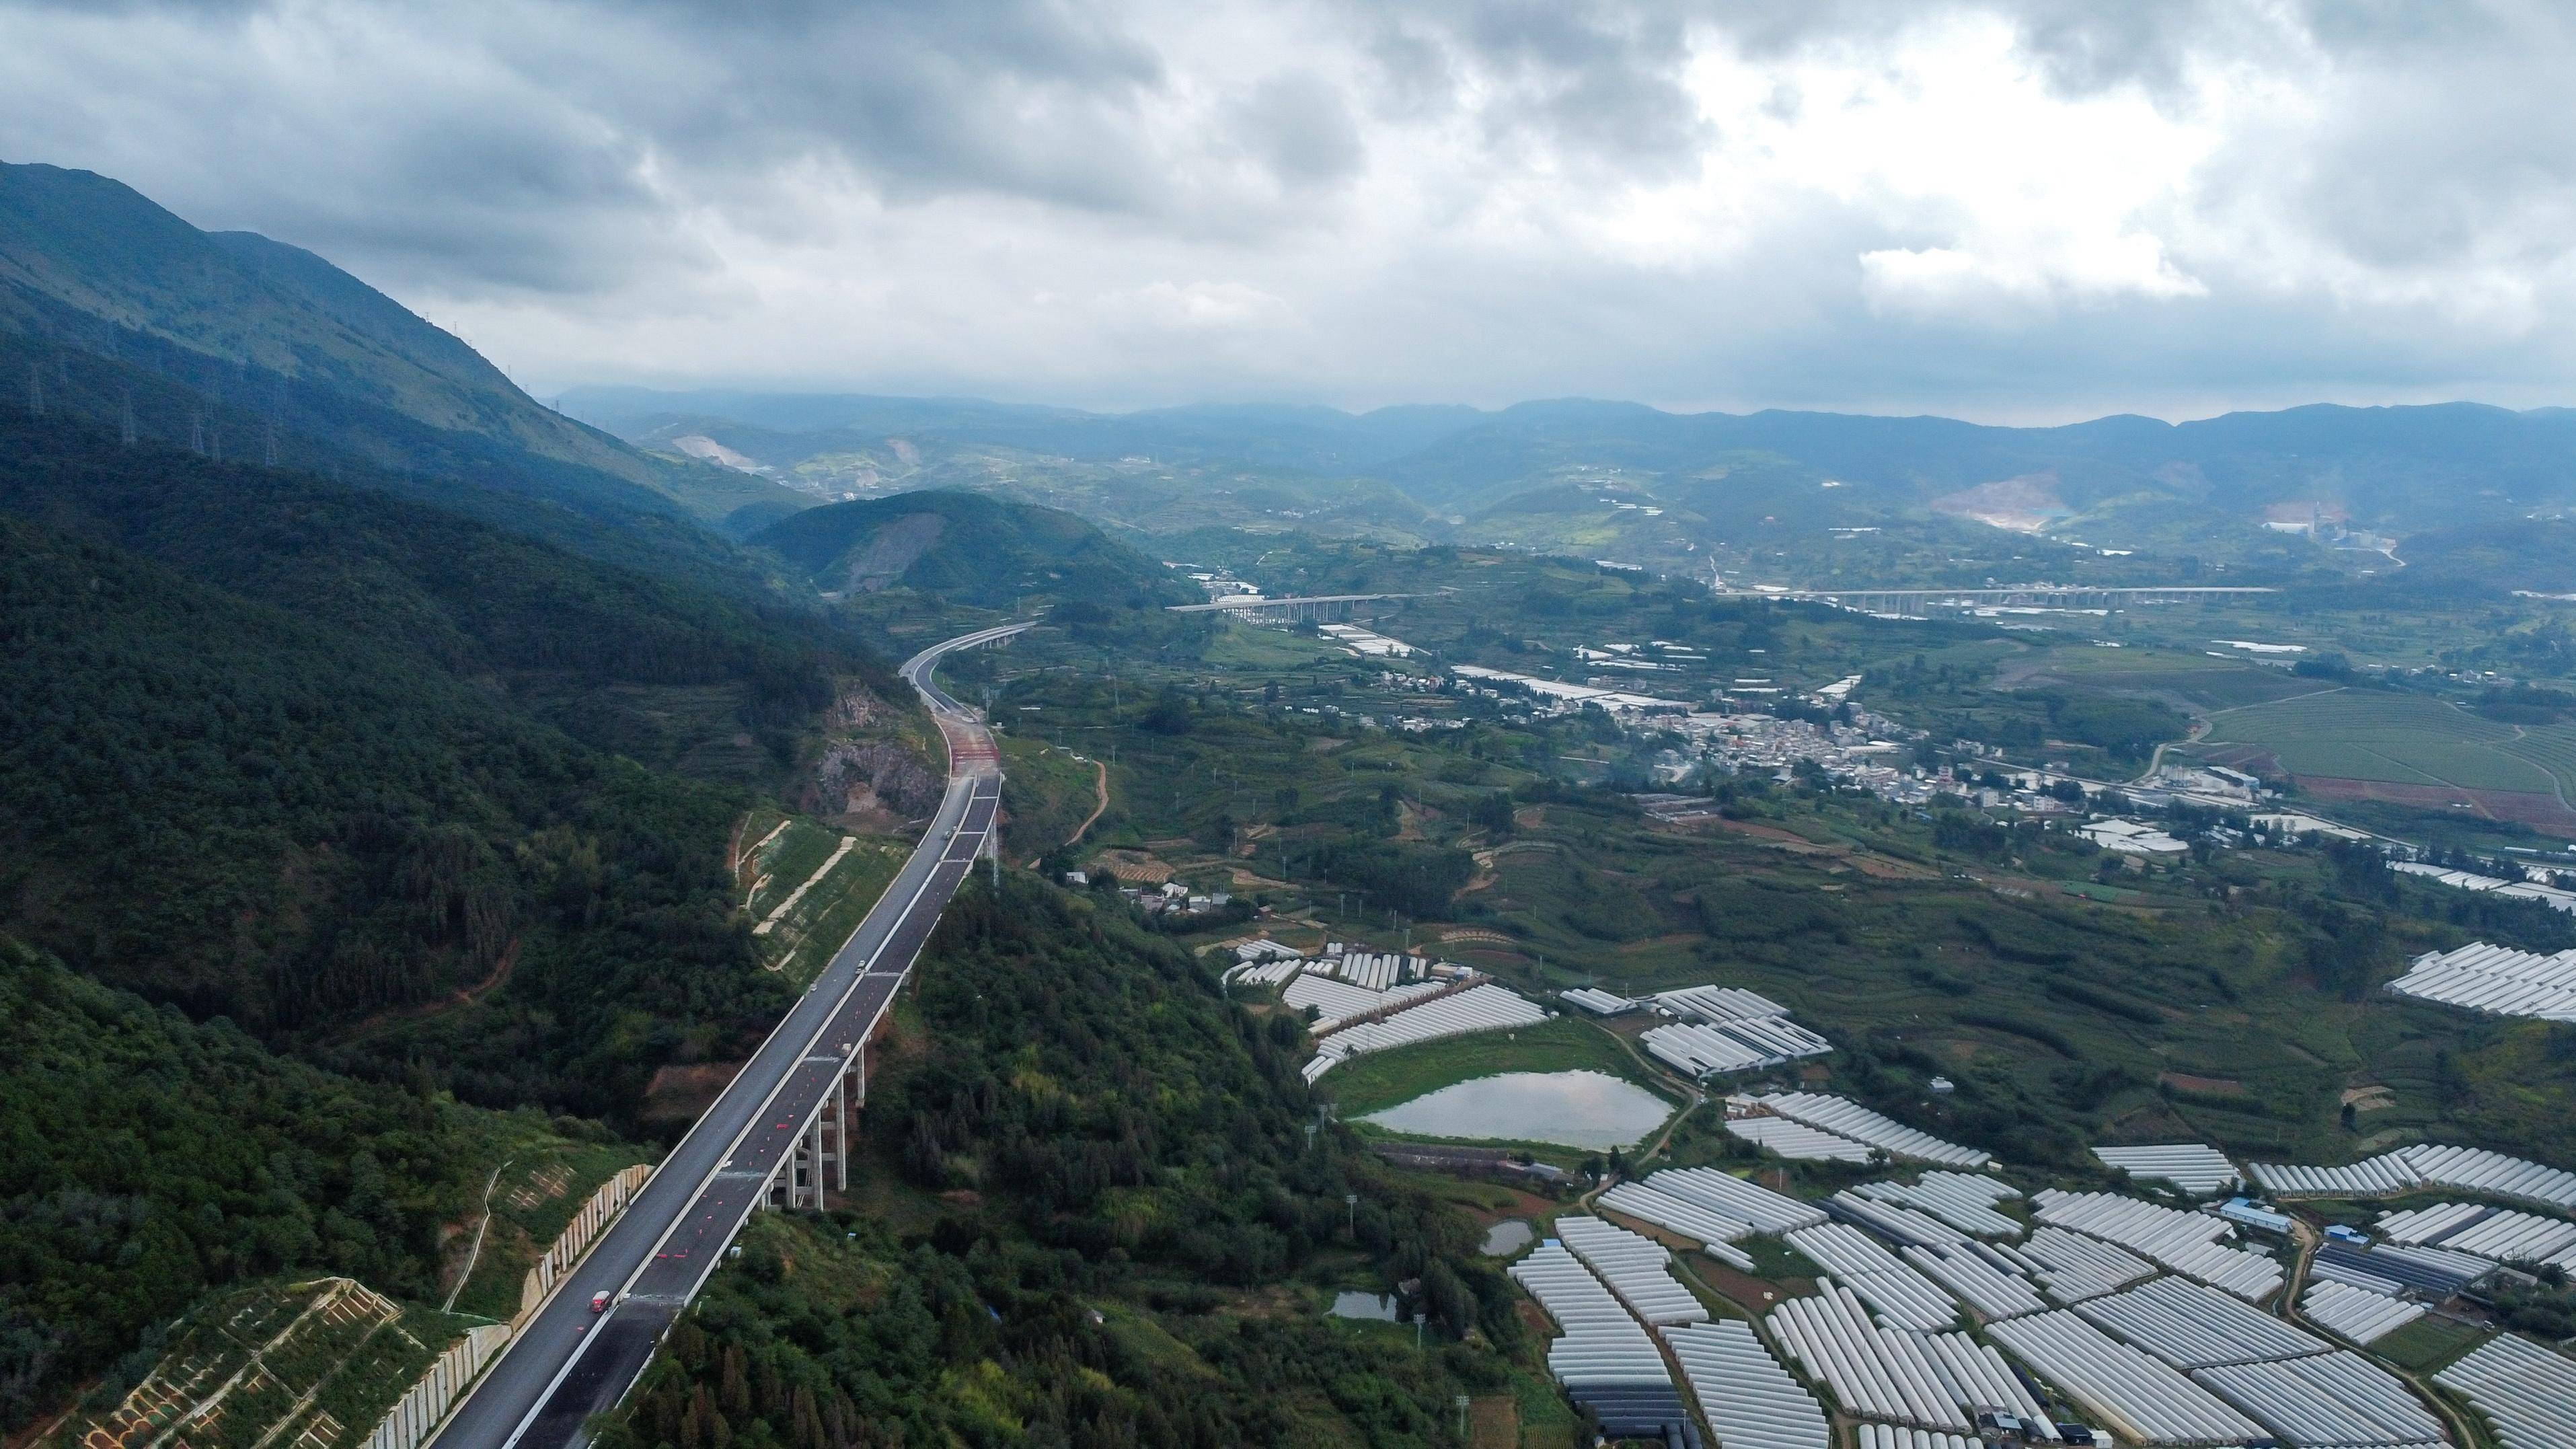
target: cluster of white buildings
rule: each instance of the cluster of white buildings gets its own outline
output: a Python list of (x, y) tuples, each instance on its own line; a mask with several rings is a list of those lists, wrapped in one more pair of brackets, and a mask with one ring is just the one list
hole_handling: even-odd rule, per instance
[[(1606, 1392), (1660, 1405), (1675, 1362), (1719, 1444), (1829, 1445), (1816, 1384), (1859, 1421), (1864, 1445), (2051, 1443), (2075, 1435), (2032, 1390), (2033, 1381), (2094, 1426), (2095, 1442), (2185, 1446), (2304, 1445), (2428, 1449), (2453, 1443), (2440, 1416), (2363, 1350), (2413, 1321), (2469, 1276), (2375, 1278), (2448, 1256), (2494, 1269), (2576, 1263), (2576, 1175), (2487, 1151), (2421, 1146), (2349, 1170), (2242, 1166), (2202, 1143), (2100, 1148), (2104, 1163), (2201, 1198), (2256, 1180), (2340, 1195), (2407, 1194), (2449, 1185), (2547, 1208), (2536, 1212), (2463, 1201), (2385, 1214), (2369, 1235), (2337, 1227), (2314, 1260), (2298, 1326), (2263, 1305), (2283, 1291), (2284, 1266), (2267, 1247), (2238, 1241), (2244, 1225), (2284, 1243), (2287, 1219), (2238, 1198), (2192, 1210), (2112, 1193), (2040, 1192), (2028, 1198), (1988, 1171), (1932, 1169), (1804, 1202), (1712, 1168), (1672, 1169), (1614, 1185), (1515, 1274), (1569, 1332), (1549, 1361), (1580, 1402)], [(2509, 1448), (2576, 1445), (2576, 1360), (2502, 1333), (2436, 1377), (2477, 1409)], [(1772, 1236), (1813, 1266), (1819, 1291), (1770, 1306), (1763, 1328), (1711, 1321), (1692, 1296), (1675, 1294), (1674, 1253), (1622, 1223), (1688, 1241), (1709, 1259), (1753, 1272), (1748, 1239)], [(1730, 1102), (1732, 1110), (1873, 1149), (1877, 1156), (1984, 1166), (1983, 1157), (1834, 1097), (1783, 1094)]]
[(1597, 647), (1579, 646), (1573, 650), (1575, 658), (1588, 667), (1638, 673), (1674, 673), (1705, 668), (1708, 662), (1707, 654), (1693, 647), (1672, 641), (1654, 640), (1647, 644), (1613, 643)]
[(1345, 710), (1337, 705), (1326, 704), (1319, 706), (1299, 706), (1297, 712), (1347, 722), (1360, 728), (1393, 730), (1416, 734), (1464, 728), (1464, 720), (1446, 716), (1419, 716), (1388, 714)]
[(1463, 682), (1461, 692), (1511, 703), (1526, 703), (1532, 716), (1545, 717), (1577, 713), (1587, 708), (1599, 708), (1617, 717), (1671, 717), (1687, 714), (1692, 706), (1686, 701), (1660, 697), (1625, 688), (1586, 683), (1578, 684), (1481, 666), (1460, 664), (1450, 666), (1452, 675)]
[(2487, 1014), (2576, 1023), (2576, 949), (2542, 955), (2478, 942), (2446, 952), (2430, 952), (2416, 958), (2408, 972), (2388, 984), (2389, 992)]
[(2510, 879), (2420, 862), (2399, 860), (2390, 862), (2389, 869), (2457, 889), (2493, 893), (2503, 897), (2536, 900), (2562, 912), (2576, 913), (2576, 892), (2557, 883), (2564, 875), (2541, 867), (2524, 867), (2521, 879)]
[(1905, 764), (1909, 741), (1922, 737), (1919, 731), (1906, 731), (1885, 718), (1861, 710), (1847, 723), (1818, 722), (1750, 712), (1694, 712), (1655, 723), (1684, 736), (1696, 758), (1685, 763), (1711, 765), (1736, 774), (1765, 774), (1784, 778), (1798, 764), (1809, 761), (1835, 781), (1894, 800), (1915, 804), (1930, 798), (1936, 787)]
[[(1181, 916), (1209, 913), (1231, 904), (1233, 897), (1229, 892), (1194, 892), (1180, 882), (1167, 881), (1157, 885), (1121, 887), (1119, 893), (1122, 898), (1139, 907), (1149, 915), (1170, 915)], [(1081, 886), (1089, 884), (1089, 872), (1071, 871), (1065, 875), (1069, 885)]]
[(1403, 953), (1387, 953), (1328, 941), (1322, 953), (1312, 958), (1272, 940), (1258, 939), (1236, 946), (1236, 962), (1221, 975), (1227, 983), (1276, 988), (1284, 1005), (1310, 1013), (1309, 1028), (1318, 1041), (1318, 1054), (1303, 1067), (1303, 1075), (1310, 1084), (1352, 1056), (1463, 1035), (1536, 1026), (1553, 1014), (1466, 967)]
[[(1992, 1160), (1987, 1152), (1949, 1142), (1907, 1126), (1848, 1099), (1823, 1093), (1788, 1092), (1728, 1099), (1727, 1130), (1781, 1156), (1817, 1160), (1870, 1161), (1874, 1155), (1951, 1167), (1984, 1167)], [(1787, 1122), (1806, 1130), (1802, 1135), (1766, 1131), (1759, 1125), (1767, 1119)]]
[(1670, 1023), (1646, 1030), (1638, 1044), (1664, 1065), (1695, 1080), (1765, 1068), (1828, 1053), (1832, 1045), (1821, 1036), (1789, 1020), (1789, 1009), (1758, 994), (1742, 989), (1703, 984), (1632, 1000), (1588, 987), (1559, 993), (1565, 1002), (1582, 1010), (1605, 1018), (1647, 1008)]

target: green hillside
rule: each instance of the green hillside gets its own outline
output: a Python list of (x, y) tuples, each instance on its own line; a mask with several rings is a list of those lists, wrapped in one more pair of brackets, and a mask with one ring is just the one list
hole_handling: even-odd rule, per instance
[(775, 551), (827, 592), (848, 597), (904, 589), (979, 608), (1008, 610), (1023, 601), (1079, 601), (1089, 606), (1133, 610), (1194, 601), (1200, 597), (1187, 581), (1071, 513), (976, 494), (936, 490), (830, 505), (801, 512), (754, 535), (752, 542)]
[(440, 433), (391, 413), (314, 393), (287, 391), (274, 413), (223, 399), (234, 372), (170, 345), (129, 333), (115, 358), (0, 325), (0, 376), (15, 382), (0, 413), (22, 420), (30, 378), (40, 385), (45, 419), (221, 462), (257, 462), (423, 503), (620, 568), (653, 573), (745, 600), (783, 604), (804, 593), (785, 579), (774, 557), (750, 551), (694, 521), (667, 499), (592, 470), (533, 457), (471, 434)]
[(466, 1210), (479, 1188), (477, 1139), (499, 1120), (394, 1087), (360, 1084), (277, 1056), (229, 1023), (201, 1024), (85, 979), (20, 944), (0, 938), (0, 1171), (9, 1192), (0, 1227), (0, 1431), (14, 1431), (57, 1403), (61, 1393), (142, 1345), (129, 1379), (154, 1357), (154, 1333), (211, 1288), (266, 1276), (320, 1271), (354, 1276), (387, 1293), (431, 1295), (439, 1225)]
[(481, 1102), (543, 1101), (605, 1116), (630, 1113), (652, 1068), (681, 1050), (723, 1049), (768, 1022), (781, 989), (757, 964), (733, 912), (724, 843), (751, 789), (779, 779), (839, 680), (885, 682), (868, 659), (807, 646), (801, 621), (772, 621), (684, 588), (600, 567), (466, 520), (320, 480), (204, 461), (16, 421), (0, 432), (0, 682), (0, 924), (107, 981), (370, 1072), (426, 1074)]
[[(866, 1172), (853, 1174), (853, 1212), (761, 1215), (621, 1412), (600, 1425), (602, 1449), (716, 1444), (957, 1443), (1184, 1445), (1291, 1444), (1456, 1445), (1454, 1395), (1497, 1392), (1531, 1340), (1504, 1276), (1476, 1251), (1482, 1232), (1441, 1185), (1391, 1170), (1339, 1124), (1308, 1138), (1314, 1108), (1295, 1066), (1303, 1034), (1291, 1019), (1236, 1008), (1182, 950), (1143, 934), (1121, 911), (1010, 873), (997, 894), (979, 878), (951, 906), (925, 956), (916, 1015), (889, 1050)], [(1425, 1347), (1412, 1326), (1334, 1320), (1319, 1310), (1337, 1286), (1380, 1292), (1416, 1283)]]
[(2210, 746), (2251, 745), (2263, 747), (2291, 774), (2451, 787), (2466, 789), (2547, 793), (2555, 788), (2549, 769), (2526, 756), (2526, 743), (2560, 731), (2527, 729), (2482, 718), (2446, 701), (2426, 696), (2346, 689), (2248, 706), (2217, 715), (2202, 743)]
[(266, 424), (322, 438), (381, 464), (432, 468), (461, 477), (526, 470), (646, 509), (672, 509), (711, 523), (744, 508), (799, 504), (799, 496), (748, 474), (655, 458), (536, 404), (468, 346), (309, 252), (250, 233), (205, 234), (118, 182), (90, 173), (40, 165), (0, 165), (0, 331), (143, 366), (261, 419), (263, 436), (235, 438), (238, 452), (266, 446)]

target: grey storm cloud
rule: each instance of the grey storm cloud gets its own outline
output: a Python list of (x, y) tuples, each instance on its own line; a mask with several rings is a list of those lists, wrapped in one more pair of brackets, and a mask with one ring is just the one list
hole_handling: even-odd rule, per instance
[(1341, 96), (1319, 78), (1307, 73), (1275, 76), (1254, 85), (1235, 109), (1233, 119), (1247, 149), (1286, 184), (1305, 185), (1329, 182), (1351, 174), (1359, 167), (1365, 154), (1360, 133)]
[(2576, 93), (2576, 22), (2563, 7), (2517, 0), (2184, 0), (2144, 6), (2073, 0), (1119, 0), (997, 0), (969, 5), (825, 0), (0, 0), (0, 154), (115, 174), (203, 226), (252, 228), (315, 249), (546, 378), (967, 390), (1118, 406), (1220, 396), (1369, 402), (1598, 393), (1686, 404), (1908, 408), (1999, 416), (2457, 395), (2561, 401), (2576, 378)]

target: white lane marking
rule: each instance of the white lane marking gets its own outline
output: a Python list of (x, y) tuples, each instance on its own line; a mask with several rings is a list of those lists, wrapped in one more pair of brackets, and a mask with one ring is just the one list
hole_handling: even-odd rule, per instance
[[(689, 1209), (704, 1199), (712, 1187), (714, 1178), (724, 1175), (721, 1168), (741, 1147), (788, 1084), (787, 1078), (795, 1071), (792, 1064), (788, 1072), (781, 1074), (753, 1112), (748, 1115), (743, 1126), (717, 1157), (721, 1170), (701, 1180), (695, 1191), (674, 1217), (670, 1225), (655, 1241), (639, 1264), (628, 1276), (618, 1291), (621, 1298), (647, 1270), (687, 1219)], [(1031, 626), (1022, 624), (999, 628), (949, 642), (925, 651), (904, 666), (905, 676), (923, 693), (933, 695), (955, 707), (953, 703), (927, 683), (928, 667), (935, 664), (939, 656), (953, 649), (967, 646), (1018, 632)], [(505, 1441), (504, 1449), (513, 1449), (593, 1342), (600, 1336), (586, 1333), (564, 1364), (538, 1396), (534, 1404)], [(957, 777), (949, 792), (950, 799), (957, 799), (956, 782), (968, 785), (956, 822), (950, 828), (950, 842), (962, 830), (975, 805), (998, 799), (998, 784), (983, 776), (967, 774)], [(808, 1041), (808, 1046), (821, 1035), (847, 1006), (862, 981), (873, 975), (884, 974), (903, 975), (909, 968), (909, 964), (894, 973), (880, 973), (874, 970), (872, 958), (866, 967), (855, 973)], [(935, 867), (927, 871), (887, 931), (870, 953), (883, 950), (908, 919), (939, 871)], [(773, 1040), (794, 1021), (800, 1011), (792, 1008), (772, 1029), (755, 1052), (750, 1061), (758, 1062)], [(692, 1127), (665, 1162), (677, 1157), (686, 1150), (691, 1139), (717, 1115), (712, 1109)], [(690, 1286), (688, 1297), (694, 1297), (712, 1266), (712, 1254), (708, 1266), (701, 1269), (697, 1282)], [(733, 1227), (726, 1235), (727, 1240), (748, 1219), (750, 1208), (746, 1203)], [(853, 932), (852, 942), (865, 930), (868, 918), (863, 918), (858, 929)], [(980, 748), (971, 755), (977, 759), (988, 758), (990, 752)], [(838, 969), (840, 952), (836, 954), (826, 974)], [(920, 860), (923, 852), (917, 850), (907, 865), (907, 869)], [(944, 800), (940, 815), (948, 815), (948, 801)], [(488, 1373), (482, 1377), (488, 1384), (498, 1373)], [(989, 823), (976, 832), (979, 836), (990, 831)], [(447, 1422), (451, 1425), (456, 1422), (458, 1414), (451, 1414)], [(598, 1247), (603, 1248), (608, 1244), (604, 1236)], [(841, 952), (847, 952), (850, 943), (846, 941)], [(884, 1008), (881, 1003), (877, 1014), (881, 1018)], [(717, 1105), (721, 1106), (724, 1093), (720, 1094)], [(459, 1404), (456, 1408), (460, 1414), (465, 1405)], [(986, 786), (991, 786), (991, 794), (985, 794)], [(746, 1175), (761, 1175), (755, 1170)], [(943, 858), (939, 864), (952, 863)], [(728, 1083), (728, 1093), (734, 1084)], [(546, 1316), (541, 1313), (539, 1322)]]

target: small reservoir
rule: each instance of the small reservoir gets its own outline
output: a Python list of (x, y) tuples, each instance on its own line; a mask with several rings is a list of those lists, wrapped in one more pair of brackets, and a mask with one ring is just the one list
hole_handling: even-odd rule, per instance
[(1360, 1119), (1376, 1125), (1407, 1134), (1450, 1139), (1537, 1142), (1595, 1150), (1631, 1147), (1646, 1138), (1675, 1111), (1672, 1103), (1634, 1084), (1602, 1072), (1574, 1070), (1544, 1073), (1508, 1073), (1454, 1084)]
[(1371, 1293), (1353, 1290), (1342, 1290), (1337, 1293), (1329, 1310), (1330, 1315), (1335, 1317), (1392, 1322), (1397, 1321), (1397, 1299), (1392, 1295)]

